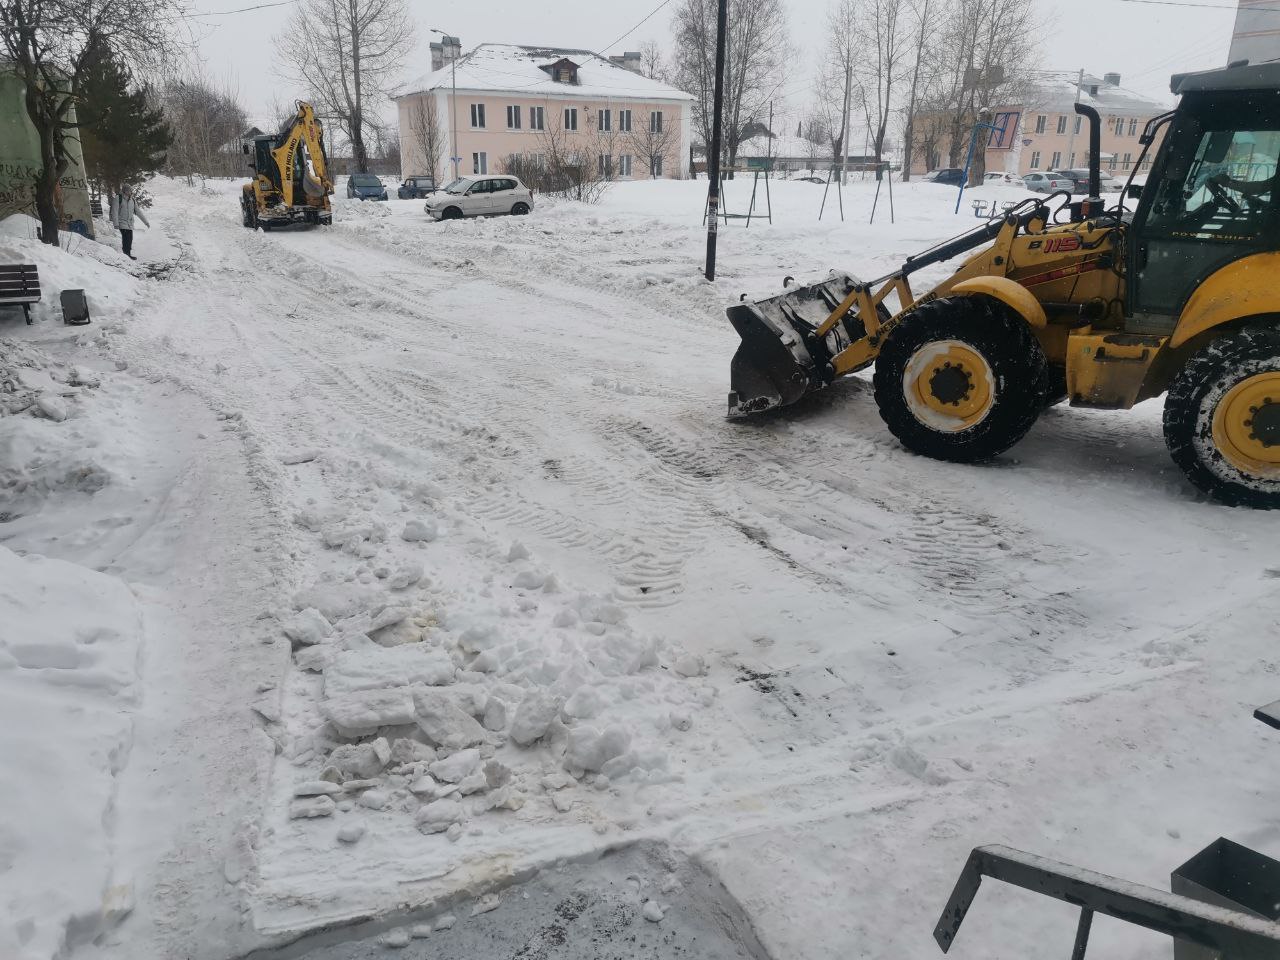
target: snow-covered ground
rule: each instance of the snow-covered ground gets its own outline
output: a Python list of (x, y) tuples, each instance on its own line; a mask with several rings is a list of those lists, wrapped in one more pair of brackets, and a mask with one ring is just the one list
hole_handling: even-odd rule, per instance
[[(773, 957), (934, 957), (933, 924), (970, 847), (998, 841), (1162, 887), (1170, 869), (1221, 834), (1280, 856), (1275, 739), (1248, 712), (1278, 697), (1275, 519), (1199, 500), (1164, 454), (1157, 401), (1125, 414), (1053, 408), (1012, 453), (983, 468), (942, 464), (904, 453), (878, 421), (866, 379), (853, 378), (780, 415), (745, 424), (723, 419), (729, 360), (737, 345), (724, 306), (839, 267), (867, 277), (976, 222), (948, 187), (894, 184), (894, 218), (870, 182), (826, 198), (822, 184), (771, 182), (773, 219), (721, 226), (718, 282), (702, 280), (704, 181), (615, 185), (598, 206), (541, 200), (533, 216), (432, 224), (417, 201), (337, 202), (332, 229), (253, 233), (240, 227), (234, 184), (154, 182), (153, 231), (135, 234), (136, 265), (105, 243), (41, 249), (22, 220), (5, 222), (0, 262), (37, 261), (48, 294), (34, 326), (0, 313), (6, 410), (0, 424), (0, 763), (8, 789), (0, 817), (0, 957), (222, 958), (339, 922), (435, 906), (456, 912), (540, 867), (649, 839), (699, 861), (738, 899)], [(1009, 959), (1068, 949), (1075, 911), (1026, 893), (984, 893), (952, 955)], [(1094, 939), (1126, 959), (1169, 949), (1151, 935), (1099, 921)], [(88, 290), (95, 324), (64, 329), (50, 305), (66, 285)], [(634, 909), (660, 916), (680, 887), (637, 892)], [(746, 212), (751, 180), (727, 185), (729, 212)], [(1026, 194), (987, 186), (966, 195), (1004, 202)]]

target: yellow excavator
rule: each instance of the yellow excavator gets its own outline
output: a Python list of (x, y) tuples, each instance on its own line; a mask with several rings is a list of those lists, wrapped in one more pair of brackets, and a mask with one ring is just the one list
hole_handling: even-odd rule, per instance
[[(730, 417), (743, 417), (785, 405), (874, 363), (874, 394), (881, 418), (904, 446), (923, 455), (964, 463), (994, 458), (1021, 440), (1046, 406), (1068, 398), (1071, 405), (1120, 410), (1166, 393), (1162, 426), (1170, 455), (1195, 485), (1226, 504), (1280, 508), (1280, 79), (1280, 63), (1246, 64), (1172, 77), (1171, 89), (1180, 99), (1177, 109), (1149, 121), (1140, 139), (1143, 151), (1134, 173), (1164, 130), (1147, 183), (1136, 186), (1132, 173), (1122, 196), (1137, 203), (1131, 214), (1121, 200), (1109, 210), (1099, 195), (1100, 117), (1091, 106), (1076, 105), (1090, 125), (1090, 192), (1086, 199), (1029, 198), (999, 219), (914, 256), (885, 277), (867, 283), (843, 273), (759, 302), (733, 305), (727, 314), (743, 340), (731, 364)], [(911, 290), (913, 272), (970, 253), (952, 275), (925, 294)]]
[(322, 126), (310, 103), (296, 101), (296, 114), (277, 133), (258, 136), (243, 146), (244, 153), (250, 156), (254, 177), (242, 187), (242, 222), (245, 227), (268, 231), (274, 227), (297, 223), (331, 225), (332, 215), (329, 197), (333, 194), (333, 185), (328, 173)]

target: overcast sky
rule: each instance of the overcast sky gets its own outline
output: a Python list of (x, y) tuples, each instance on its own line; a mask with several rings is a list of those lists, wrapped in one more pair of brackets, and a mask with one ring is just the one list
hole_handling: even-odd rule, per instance
[[(1221, 66), (1226, 62), (1235, 11), (1144, 3), (1131, 0), (1033, 0), (1048, 25), (1041, 40), (1039, 69), (1121, 73), (1123, 86), (1167, 99), (1170, 73)], [(465, 51), (484, 41), (586, 48), (599, 51), (635, 26), (660, 0), (644, 0), (633, 6), (589, 0), (494, 0), (478, 5), (407, 0), (418, 31), (419, 44), (406, 66), (407, 75), (418, 75), (429, 69), (429, 28), (438, 27), (460, 37)], [(211, 16), (198, 20), (199, 51), (211, 76), (232, 82), (251, 116), (266, 116), (274, 99), (286, 104), (301, 93), (283, 79), (273, 59), (272, 36), (286, 29), (305, 29), (292, 5), (226, 16)], [(821, 50), (825, 11), (832, 0), (784, 0), (790, 11), (790, 36), (799, 49), (792, 78), (781, 91), (787, 98), (786, 116), (797, 117), (811, 91), (812, 51)], [(680, 0), (672, 2), (607, 52), (618, 53), (650, 38), (670, 47), (670, 12)], [(192, 0), (194, 10), (204, 13), (234, 10), (261, 0)], [(1206, 3), (1229, 3), (1225, 0), (1202, 0)]]

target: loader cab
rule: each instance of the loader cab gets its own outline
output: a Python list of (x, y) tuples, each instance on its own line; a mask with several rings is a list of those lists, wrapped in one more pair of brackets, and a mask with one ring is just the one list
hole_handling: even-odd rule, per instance
[(1142, 333), (1171, 334), (1190, 295), (1208, 276), (1230, 263), (1256, 253), (1280, 250), (1280, 186), (1277, 176), (1280, 148), (1280, 64), (1268, 64), (1174, 77), (1173, 90), (1183, 95), (1144, 188), (1130, 230), (1128, 282), (1129, 330)]
[(275, 138), (269, 135), (257, 137), (253, 140), (253, 167), (255, 172), (265, 176), (274, 183), (278, 179), (276, 171), (278, 169), (271, 152), (275, 144)]

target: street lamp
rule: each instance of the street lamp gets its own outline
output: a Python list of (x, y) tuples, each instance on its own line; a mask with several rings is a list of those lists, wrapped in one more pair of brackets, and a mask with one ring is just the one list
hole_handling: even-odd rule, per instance
[[(457, 55), (450, 44), (451, 86), (451, 157), (454, 181), (459, 178), (459, 164), (460, 160), (457, 133), (456, 71), (456, 63)], [(441, 30), (434, 28), (429, 28), (429, 32), (439, 34), (443, 40), (454, 39), (448, 34)]]

